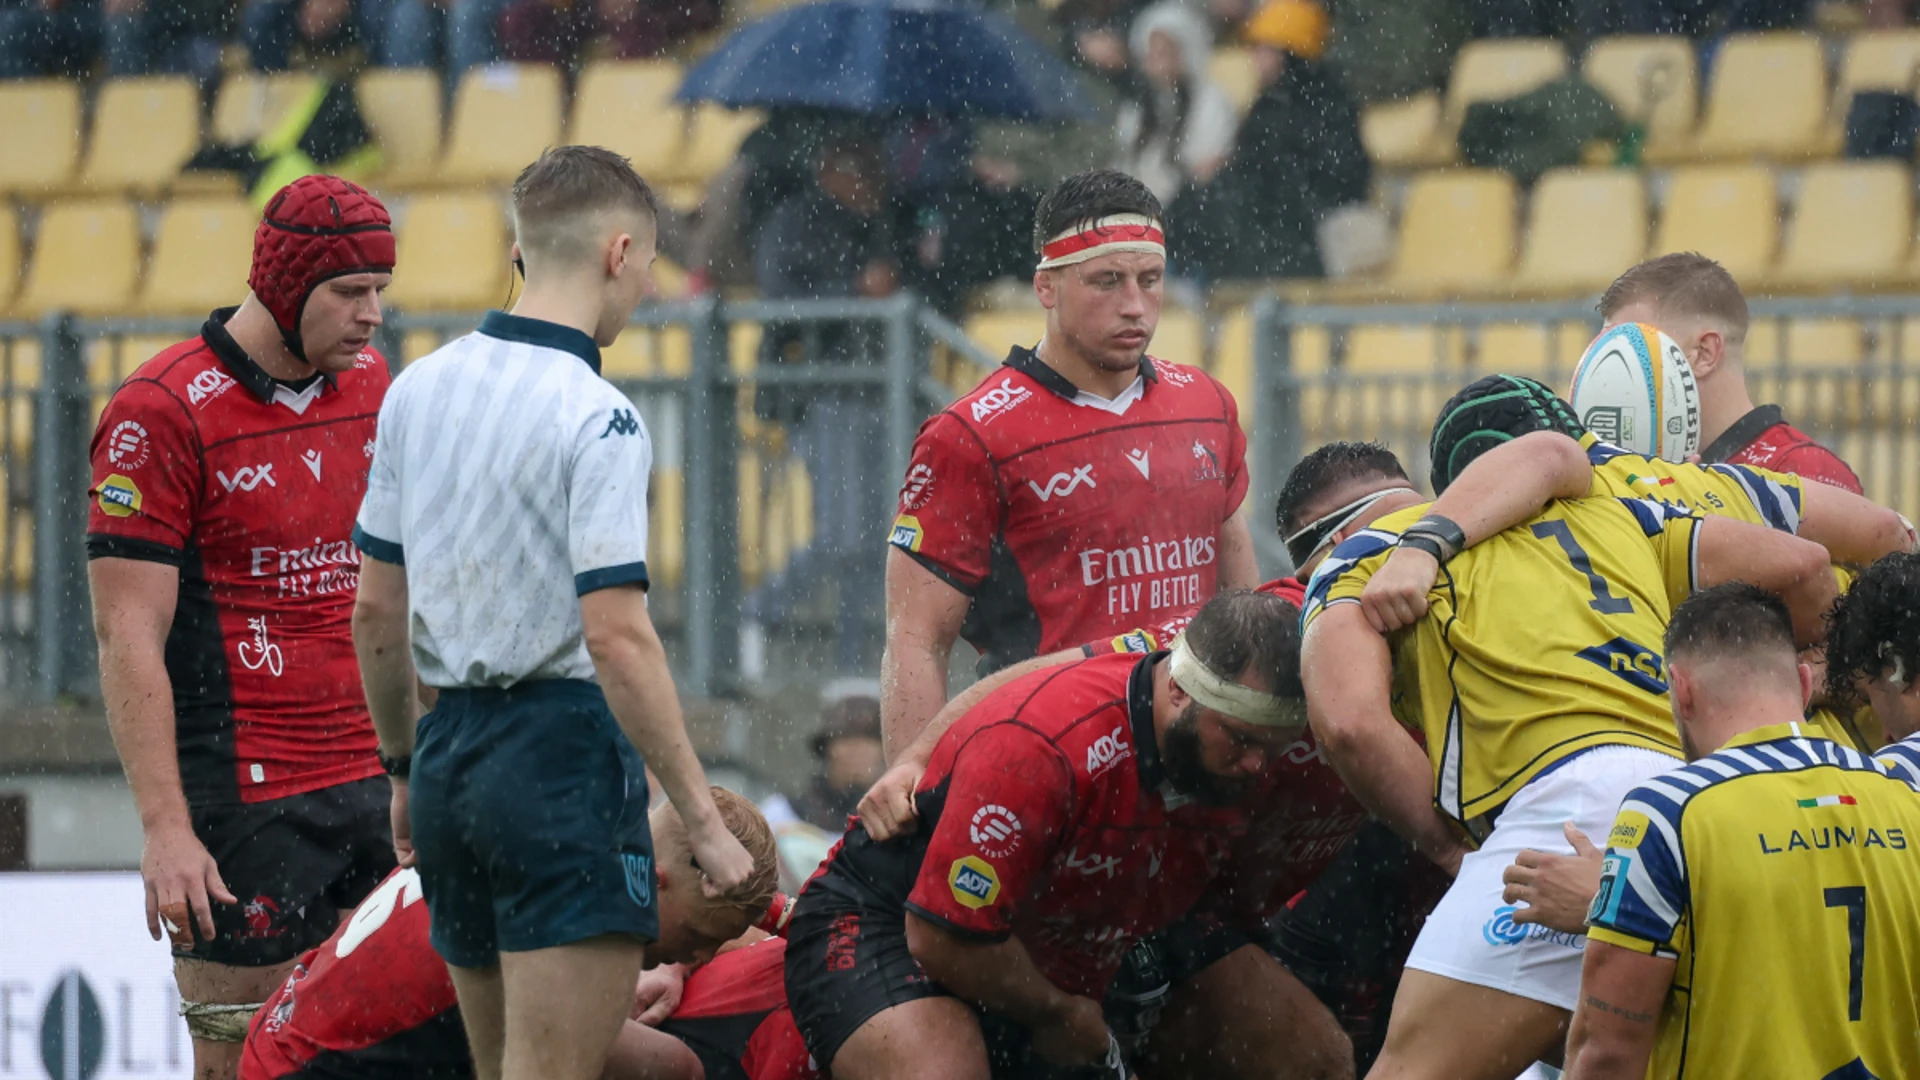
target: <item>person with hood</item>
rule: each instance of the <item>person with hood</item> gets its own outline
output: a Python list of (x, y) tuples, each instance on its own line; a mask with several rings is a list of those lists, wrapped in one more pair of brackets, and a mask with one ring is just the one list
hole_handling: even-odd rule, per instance
[(1116, 169), (1141, 179), (1162, 203), (1169, 203), (1190, 183), (1206, 183), (1217, 173), (1231, 147), (1237, 121), (1234, 108), (1224, 92), (1207, 74), (1213, 40), (1205, 19), (1177, 0), (1166, 0), (1144, 10), (1132, 23), (1128, 45), (1140, 75), (1136, 99), (1125, 103), (1118, 112)]
[(1312, 0), (1269, 0), (1244, 27), (1243, 36), (1254, 48), (1262, 89), (1238, 131), (1231, 154), (1213, 182), (1191, 187), (1168, 214), (1192, 238), (1196, 260), (1210, 278), (1321, 277), (1324, 272), (1317, 240), (1318, 226), (1334, 208), (1366, 200), (1371, 180), (1370, 165), (1360, 138), (1358, 105), (1335, 73), (1322, 62), (1330, 26), (1326, 11)]

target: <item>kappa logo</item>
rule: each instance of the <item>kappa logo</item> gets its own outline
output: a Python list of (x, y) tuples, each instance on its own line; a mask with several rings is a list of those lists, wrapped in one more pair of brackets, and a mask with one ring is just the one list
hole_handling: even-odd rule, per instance
[(614, 435), (627, 436), (638, 435), (641, 429), (633, 411), (615, 409), (607, 427), (599, 437), (605, 439)]
[(1092, 464), (1077, 467), (1070, 473), (1065, 472), (1057, 473), (1050, 477), (1044, 487), (1032, 480), (1027, 480), (1027, 485), (1043, 503), (1057, 497), (1063, 498), (1070, 495), (1083, 485), (1093, 489), (1098, 486), (1092, 477)]
[(216, 476), (227, 492), (231, 493), (237, 489), (250, 493), (263, 484), (270, 487), (278, 487), (272, 475), (272, 464), (251, 467), (242, 467), (230, 479), (224, 471), (217, 471)]
[(217, 369), (209, 368), (196, 375), (188, 385), (189, 402), (194, 405), (199, 405), (207, 400), (222, 395), (235, 384), (235, 380), (224, 372)]
[(1013, 853), (1020, 845), (1023, 825), (1012, 811), (1001, 805), (989, 804), (979, 808), (972, 817), (970, 825), (970, 840), (989, 858), (1003, 858)]
[(986, 423), (1031, 398), (1033, 392), (1025, 386), (1014, 386), (1012, 376), (1004, 378), (999, 386), (986, 392), (974, 401), (971, 410), (972, 419), (977, 423)]
[(1149, 451), (1144, 449), (1129, 450), (1126, 456), (1130, 462), (1139, 472), (1143, 479), (1150, 479)]
[(1120, 856), (1103, 856), (1096, 852), (1083, 858), (1076, 848), (1069, 851), (1065, 864), (1068, 869), (1075, 870), (1087, 877), (1103, 873), (1110, 881), (1117, 876), (1122, 860)]
[(1090, 778), (1097, 778), (1120, 762), (1132, 756), (1131, 746), (1125, 739), (1125, 729), (1123, 725), (1116, 725), (1110, 734), (1101, 736), (1088, 747), (1086, 758), (1086, 768)]
[(119, 469), (135, 471), (150, 459), (150, 445), (147, 430), (134, 420), (124, 420), (112, 430), (107, 441), (107, 455), (109, 463)]
[(310, 470), (316, 481), (321, 480), (322, 453), (316, 449), (309, 449), (303, 453), (303, 461)]

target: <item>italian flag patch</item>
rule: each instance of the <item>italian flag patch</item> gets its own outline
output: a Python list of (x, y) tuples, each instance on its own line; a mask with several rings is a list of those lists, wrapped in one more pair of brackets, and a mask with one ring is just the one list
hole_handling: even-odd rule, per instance
[(1814, 798), (1797, 800), (1797, 807), (1802, 808), (1811, 808), (1840, 805), (1852, 806), (1857, 805), (1857, 801), (1853, 796), (1845, 795), (1827, 795)]

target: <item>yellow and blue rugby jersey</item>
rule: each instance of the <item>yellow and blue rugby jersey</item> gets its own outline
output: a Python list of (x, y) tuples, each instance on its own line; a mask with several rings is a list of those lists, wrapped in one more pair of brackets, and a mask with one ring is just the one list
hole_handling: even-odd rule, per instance
[(1787, 532), (1799, 532), (1803, 483), (1798, 476), (1738, 464), (1694, 465), (1647, 458), (1601, 441), (1590, 433), (1579, 440), (1593, 468), (1593, 480), (1589, 495), (1648, 499), (1676, 503), (1702, 515), (1726, 517)]
[[(1430, 610), (1420, 622), (1393, 635), (1395, 713), (1402, 723), (1421, 728), (1434, 772), (1436, 806), (1481, 837), (1490, 824), (1485, 820), (1527, 782), (1579, 751), (1605, 744), (1633, 745), (1679, 756), (1679, 742), (1667, 705), (1661, 642), (1673, 606), (1692, 591), (1697, 518), (1676, 504), (1638, 499), (1591, 498), (1551, 503), (1540, 515), (1461, 552), (1445, 566), (1429, 596)], [(1340, 544), (1312, 576), (1303, 612), (1304, 629), (1329, 605), (1356, 602), (1404, 529), (1427, 512), (1420, 506), (1390, 514)]]
[(1601, 888), (1589, 913), (1589, 939), (1677, 960), (1673, 984), (1662, 1013), (1650, 1077), (1893, 1078), (1920, 1074), (1920, 801), (1913, 789), (1867, 757), (1793, 723), (1747, 732), (1714, 754), (1638, 786), (1624, 800), (1607, 844)]
[[(1881, 747), (1874, 755), (1875, 759), (1893, 775), (1920, 789), (1920, 734), (1916, 734)], [(1917, 1054), (1920, 1054), (1920, 1043), (1916, 1043)]]

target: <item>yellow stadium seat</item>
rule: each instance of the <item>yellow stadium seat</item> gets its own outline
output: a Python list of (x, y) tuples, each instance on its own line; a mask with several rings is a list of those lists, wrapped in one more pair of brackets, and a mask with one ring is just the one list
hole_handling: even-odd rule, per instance
[[(1420, 325), (1361, 325), (1348, 328), (1342, 378), (1330, 386), (1324, 403), (1303, 401), (1303, 418), (1313, 439), (1390, 439), (1396, 433), (1416, 432), (1422, 444), (1439, 407), (1463, 382), (1464, 336), (1457, 326)], [(1397, 446), (1396, 450), (1412, 450), (1412, 446)]]
[(559, 72), (550, 66), (527, 64), (502, 64), (470, 69), (459, 82), (440, 180), (456, 184), (507, 184), (549, 146), (558, 145), (561, 131), (561, 84)]
[(1240, 114), (1244, 115), (1261, 91), (1259, 72), (1252, 47), (1226, 46), (1214, 49), (1209, 65), (1209, 73), (1212, 79), (1226, 94)]
[(291, 109), (310, 94), (318, 81), (318, 76), (293, 72), (268, 74), (243, 71), (230, 74), (221, 82), (210, 122), (213, 140), (223, 143), (251, 143), (280, 123)]
[(1148, 351), (1151, 356), (1170, 362), (1197, 367), (1205, 367), (1207, 339), (1207, 331), (1201, 316), (1189, 310), (1168, 305), (1163, 308)]
[(38, 193), (59, 187), (71, 178), (80, 152), (81, 105), (79, 85), (68, 80), (0, 82), (0, 192)]
[(1478, 339), (1472, 367), (1477, 374), (1501, 374), (1522, 375), (1552, 383), (1553, 377), (1550, 355), (1552, 344), (1548, 327), (1542, 324), (1522, 323), (1483, 324), (1478, 330)]
[(1515, 243), (1516, 189), (1510, 174), (1491, 170), (1450, 170), (1417, 175), (1407, 191), (1399, 233), (1399, 246), (1389, 273), (1390, 285), (1403, 290), (1442, 292), (1485, 289), (1504, 283), (1513, 265)]
[(1438, 135), (1442, 119), (1442, 106), (1439, 94), (1425, 91), (1403, 100), (1370, 104), (1363, 109), (1360, 125), (1362, 142), (1371, 160), (1386, 167), (1405, 167), (1443, 163), (1451, 158)]
[(1621, 169), (1556, 169), (1544, 174), (1534, 189), (1523, 251), (1515, 275), (1516, 288), (1541, 293), (1575, 293), (1603, 289), (1618, 274), (1641, 259), (1646, 249), (1648, 226), (1642, 178), (1638, 172)]
[(442, 138), (441, 80), (437, 72), (425, 69), (392, 69), (374, 68), (361, 75), (356, 83), (356, 93), (364, 116), (380, 146), (384, 163), (376, 185), (384, 187), (403, 187), (431, 180), (439, 161)]
[(1553, 362), (1548, 383), (1564, 396), (1570, 396), (1572, 376), (1587, 347), (1598, 335), (1598, 317), (1591, 322), (1568, 321), (1558, 324), (1555, 329)]
[(1233, 309), (1221, 322), (1217, 350), (1210, 372), (1236, 399), (1243, 429), (1250, 426), (1250, 412), (1255, 403), (1254, 390), (1253, 323), (1250, 308), (1244, 306)]
[(649, 512), (648, 571), (654, 584), (672, 586), (679, 582), (684, 564), (684, 471), (678, 467), (658, 466), (654, 471), (649, 484), (650, 506)]
[(1714, 159), (1789, 158), (1802, 157), (1819, 152), (1828, 103), (1825, 62), (1819, 38), (1811, 35), (1785, 32), (1731, 35), (1717, 51), (1712, 69), (1708, 100), (1694, 150), (1699, 157)]
[(1809, 427), (1857, 421), (1865, 408), (1858, 383), (1847, 377), (1850, 370), (1867, 360), (1867, 337), (1860, 323), (1851, 318), (1804, 318), (1796, 319), (1756, 319), (1751, 324), (1744, 350), (1755, 400), (1778, 401), (1789, 416)]
[(1582, 68), (1583, 76), (1613, 102), (1624, 120), (1647, 125), (1646, 157), (1654, 161), (1672, 160), (1690, 151), (1698, 109), (1698, 75), (1693, 43), (1681, 36), (1616, 36), (1595, 41), (1586, 56)]
[(764, 121), (764, 114), (755, 110), (734, 110), (705, 102), (693, 108), (685, 147), (676, 168), (668, 172), (664, 179), (705, 183), (734, 161), (741, 143)]
[(141, 262), (139, 230), (135, 207), (119, 198), (49, 204), (41, 220), (31, 264), (16, 311), (31, 318), (62, 309), (89, 316), (125, 313), (133, 297)]
[(1881, 161), (1819, 164), (1809, 167), (1803, 175), (1795, 213), (1788, 230), (1774, 279), (1782, 283), (1803, 286), (1869, 284), (1898, 277), (1907, 261), (1913, 226), (1912, 173), (1904, 163)]
[(80, 180), (87, 188), (104, 191), (156, 191), (172, 181), (199, 146), (201, 129), (198, 91), (191, 78), (168, 76), (109, 80), (103, 87), (95, 104), (92, 133)]
[(668, 378), (683, 377), (691, 371), (691, 338), (684, 328), (657, 329), (643, 326), (628, 326), (611, 346), (602, 351), (603, 374), (610, 380)]
[(1036, 306), (1030, 309), (1018, 309), (984, 312), (970, 317), (965, 324), (966, 335), (989, 355), (997, 358), (1005, 356), (1014, 345), (1032, 348), (1038, 344), (1046, 329), (1046, 311)]
[(20, 277), (21, 251), (18, 221), (13, 206), (0, 200), (0, 318), (11, 312)]
[(1414, 374), (1459, 368), (1463, 357), (1462, 341), (1458, 327), (1442, 327), (1430, 324), (1403, 324), (1399, 325), (1357, 325), (1347, 330), (1343, 372), (1355, 375)]
[(395, 306), (414, 311), (475, 311), (498, 305), (506, 301), (510, 246), (500, 202), (490, 195), (420, 195), (409, 201), (396, 225), (397, 266), (400, 270), (385, 297)]
[(431, 353), (445, 343), (444, 335), (436, 330), (415, 329), (407, 331), (402, 338), (402, 365), (409, 364)]
[(671, 101), (683, 75), (679, 64), (667, 60), (619, 63), (606, 62), (590, 65), (580, 78), (574, 101), (569, 138), (571, 143), (602, 146), (629, 157), (635, 169), (645, 178), (672, 172), (686, 136), (687, 113)]
[(253, 237), (260, 216), (245, 199), (175, 199), (162, 213), (156, 234), (153, 254), (137, 306), (142, 313), (157, 315), (201, 314), (235, 302), (246, 294)]
[(1844, 118), (1855, 94), (1865, 91), (1890, 91), (1911, 94), (1915, 90), (1916, 72), (1920, 67), (1920, 29), (1873, 30), (1856, 34), (1848, 42), (1842, 57), (1827, 118), (1824, 149), (1831, 153), (1839, 151), (1844, 139)]
[(1777, 244), (1779, 215), (1774, 176), (1767, 167), (1753, 165), (1727, 165), (1678, 169), (1673, 172), (1650, 256), (1695, 250), (1721, 262), (1736, 279), (1762, 276), (1771, 264)]
[(1469, 41), (1457, 55), (1450, 79), (1447, 96), (1447, 113), (1457, 123), (1471, 103), (1501, 100), (1523, 94), (1566, 74), (1568, 61), (1564, 46), (1553, 39), (1507, 38)]

